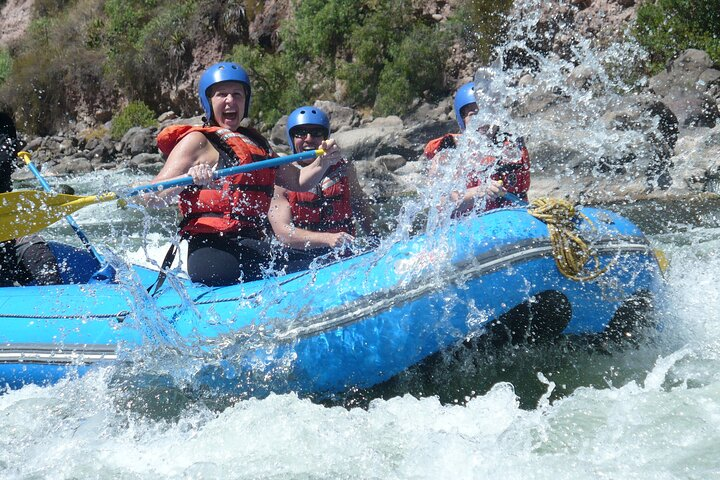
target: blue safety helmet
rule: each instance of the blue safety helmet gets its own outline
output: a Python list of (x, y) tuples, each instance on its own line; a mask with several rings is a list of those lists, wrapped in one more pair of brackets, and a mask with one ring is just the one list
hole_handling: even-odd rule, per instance
[(244, 85), (246, 93), (245, 112), (244, 110), (243, 118), (247, 117), (249, 112), (251, 92), (250, 81), (249, 77), (245, 70), (238, 64), (231, 62), (219, 62), (207, 68), (200, 78), (198, 92), (201, 104), (205, 112), (206, 121), (210, 122), (213, 117), (212, 107), (207, 93), (209, 88), (218, 83), (232, 81), (239, 82)]
[(293, 152), (296, 153), (291, 132), (295, 127), (306, 125), (316, 125), (324, 128), (325, 132), (325, 138), (329, 137), (330, 129), (330, 122), (328, 116), (319, 108), (311, 106), (303, 106), (294, 110), (289, 116), (287, 121), (286, 132), (288, 138), (288, 142)]
[(475, 91), (475, 86), (473, 82), (469, 82), (460, 87), (457, 91), (454, 100), (454, 110), (457, 122), (459, 124), (461, 131), (465, 130), (466, 126), (460, 112), (462, 108), (470, 104), (476, 104)]

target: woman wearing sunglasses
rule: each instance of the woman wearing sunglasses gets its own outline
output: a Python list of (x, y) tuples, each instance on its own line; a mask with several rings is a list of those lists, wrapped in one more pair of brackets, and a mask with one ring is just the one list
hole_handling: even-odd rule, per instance
[[(343, 248), (354, 241), (358, 224), (365, 233), (374, 233), (373, 224), (375, 216), (363, 191), (359, 184), (354, 166), (345, 159), (329, 168), (317, 186), (309, 192), (293, 192), (277, 184), (271, 204), (269, 219), (276, 237), (288, 248), (289, 271), (305, 269), (316, 257), (336, 252), (342, 256)], [(330, 124), (328, 116), (319, 107), (303, 106), (295, 110), (289, 115), (286, 130), (288, 141), (293, 153), (321, 148), (325, 142), (329, 142)], [(295, 168), (302, 168), (302, 164), (295, 164)]]

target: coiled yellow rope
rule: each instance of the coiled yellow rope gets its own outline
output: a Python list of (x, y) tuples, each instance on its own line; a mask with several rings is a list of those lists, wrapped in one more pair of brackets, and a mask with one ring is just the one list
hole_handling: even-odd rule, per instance
[[(609, 267), (601, 268), (599, 257), (580, 236), (577, 230), (576, 218), (581, 218), (593, 226), (589, 218), (583, 214), (576, 211), (574, 205), (565, 200), (546, 198), (540, 198), (532, 201), (528, 209), (529, 213), (547, 224), (556, 264), (560, 272), (568, 278), (578, 281), (587, 281), (595, 279), (606, 272)], [(595, 266), (589, 270), (586, 266), (591, 260)]]

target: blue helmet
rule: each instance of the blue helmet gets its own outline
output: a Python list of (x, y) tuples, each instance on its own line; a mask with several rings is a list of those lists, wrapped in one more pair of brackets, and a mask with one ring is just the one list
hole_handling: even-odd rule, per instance
[(466, 127), (460, 112), (462, 108), (470, 104), (476, 104), (475, 91), (475, 86), (474, 82), (468, 82), (459, 88), (456, 93), (454, 100), (454, 110), (457, 122), (459, 124), (461, 131), (464, 131)]
[(199, 82), (198, 92), (201, 104), (204, 110), (206, 119), (209, 122), (213, 117), (212, 108), (207, 93), (208, 89), (214, 85), (222, 82), (233, 81), (242, 83), (246, 91), (246, 96), (245, 109), (243, 118), (248, 116), (251, 92), (250, 81), (249, 77), (245, 70), (238, 64), (231, 62), (219, 62), (207, 68), (202, 75)]
[(291, 131), (293, 128), (304, 125), (315, 125), (323, 127), (325, 131), (325, 137), (328, 138), (330, 131), (330, 122), (328, 116), (319, 108), (311, 106), (303, 106), (294, 110), (289, 116), (287, 121), (286, 132), (288, 138), (288, 142), (293, 152), (296, 153), (292, 136)]

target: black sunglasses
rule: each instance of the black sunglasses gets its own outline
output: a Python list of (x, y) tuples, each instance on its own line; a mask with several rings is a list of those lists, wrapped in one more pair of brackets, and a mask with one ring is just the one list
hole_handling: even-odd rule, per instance
[(325, 137), (326, 133), (324, 129), (320, 128), (294, 128), (291, 135), (295, 138), (305, 138), (309, 133), (311, 137), (317, 138), (321, 137)]

